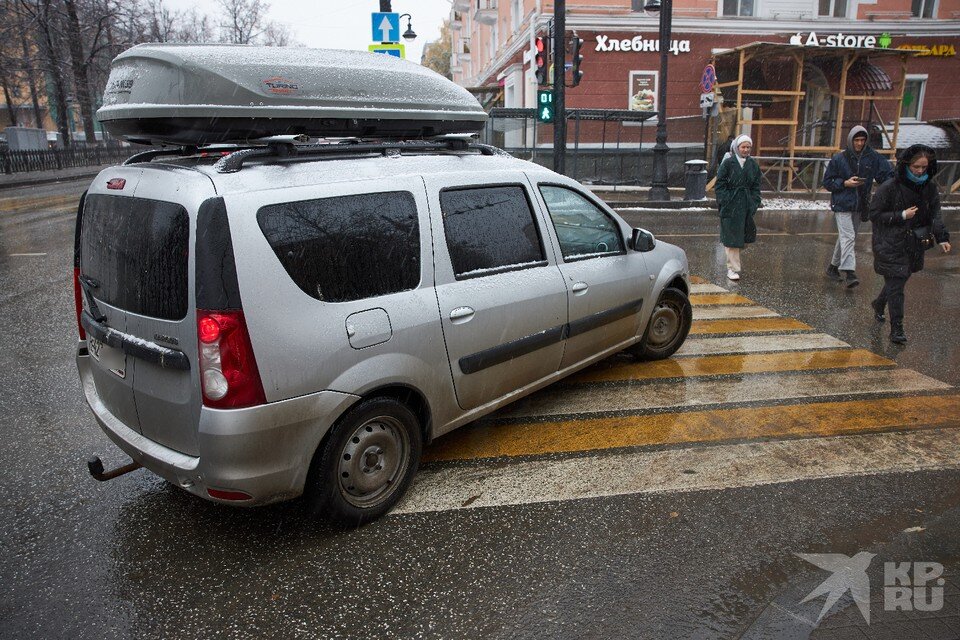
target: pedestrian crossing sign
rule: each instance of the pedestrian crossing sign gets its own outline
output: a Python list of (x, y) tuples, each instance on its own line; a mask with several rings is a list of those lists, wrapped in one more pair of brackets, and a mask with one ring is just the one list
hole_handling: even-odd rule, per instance
[(554, 119), (553, 90), (538, 90), (537, 111), (537, 121), (545, 123), (552, 123)]

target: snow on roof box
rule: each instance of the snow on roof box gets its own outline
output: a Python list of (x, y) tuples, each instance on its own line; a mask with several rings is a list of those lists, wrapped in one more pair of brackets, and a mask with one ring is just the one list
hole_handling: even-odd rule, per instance
[(96, 115), (111, 134), (131, 140), (193, 145), (246, 140), (274, 135), (349, 136), (397, 138), (477, 132), (488, 118), (477, 100), (463, 88), (424, 67), (386, 55), (354, 51), (236, 45), (150, 44), (135, 46), (114, 58), (102, 105)]

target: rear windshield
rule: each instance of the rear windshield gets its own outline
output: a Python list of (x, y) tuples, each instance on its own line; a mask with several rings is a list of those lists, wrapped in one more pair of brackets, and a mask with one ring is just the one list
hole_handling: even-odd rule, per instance
[(182, 206), (172, 203), (146, 199), (93, 194), (86, 197), (82, 221), (81, 256), (81, 272), (100, 284), (93, 294), (98, 300), (132, 313), (168, 320), (183, 319), (187, 313), (189, 216)]

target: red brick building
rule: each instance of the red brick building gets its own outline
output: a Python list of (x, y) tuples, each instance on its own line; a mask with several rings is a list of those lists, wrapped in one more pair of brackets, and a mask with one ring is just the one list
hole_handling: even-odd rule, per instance
[[(848, 49), (862, 61), (850, 72), (850, 87), (882, 97), (896, 94), (903, 78), (904, 101), (878, 100), (844, 110), (842, 127), (862, 118), (891, 125), (901, 116), (905, 137), (908, 124), (960, 118), (956, 97), (960, 71), (960, 0), (678, 0), (674, 0), (667, 98), (670, 145), (704, 144), (705, 126), (700, 105), (700, 80), (705, 67), (719, 52), (757, 42), (796, 43), (809, 50)], [(567, 107), (616, 109), (655, 108), (657, 92), (663, 90), (659, 79), (658, 16), (644, 13), (641, 0), (567, 0), (567, 39), (575, 33), (584, 40), (583, 83), (566, 91)], [(534, 107), (537, 88), (532, 63), (533, 38), (545, 34), (554, 9), (551, 0), (455, 0), (451, 17), (454, 30), (452, 65), (455, 81), (467, 87), (500, 86), (505, 107)], [(839, 99), (840, 68), (829, 64), (804, 64), (800, 84), (802, 93), (794, 142), (802, 146), (833, 146)], [(776, 62), (755, 59), (747, 66), (745, 82), (774, 89), (788, 83), (792, 74)], [(917, 51), (906, 63), (905, 79), (899, 56), (870, 54), (883, 48)], [(718, 63), (719, 82), (736, 80), (737, 68)], [(743, 109), (771, 105), (755, 96), (744, 100)], [(713, 118), (714, 132), (723, 135), (724, 119)], [(652, 143), (652, 127), (647, 125), (644, 141)], [(624, 141), (636, 143), (640, 134), (631, 132)], [(780, 140), (790, 131), (767, 134)], [(522, 138), (526, 133), (519, 129), (507, 135)], [(724, 89), (727, 111), (733, 97)], [(748, 111), (740, 120), (750, 120)]]

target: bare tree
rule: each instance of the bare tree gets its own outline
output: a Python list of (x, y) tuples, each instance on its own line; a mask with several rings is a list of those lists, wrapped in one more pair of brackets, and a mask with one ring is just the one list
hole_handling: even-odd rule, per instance
[(214, 41), (215, 35), (215, 30), (210, 17), (197, 11), (194, 7), (188, 11), (177, 14), (177, 24), (176, 41), (181, 42), (196, 42), (198, 43)]
[(287, 26), (281, 23), (270, 21), (267, 25), (262, 40), (263, 44), (270, 46), (299, 46), (292, 36)]
[(265, 17), (270, 5), (262, 0), (217, 0), (222, 11), (221, 34), (221, 41), (232, 44), (254, 44), (262, 37), (266, 30)]
[(64, 61), (61, 55), (62, 49), (62, 17), (51, 0), (19, 0), (26, 27), (34, 33), (40, 66), (52, 86), (52, 111), (58, 130), (65, 145), (69, 145), (71, 141), (68, 104), (67, 97), (68, 93), (67, 78), (64, 72)]

